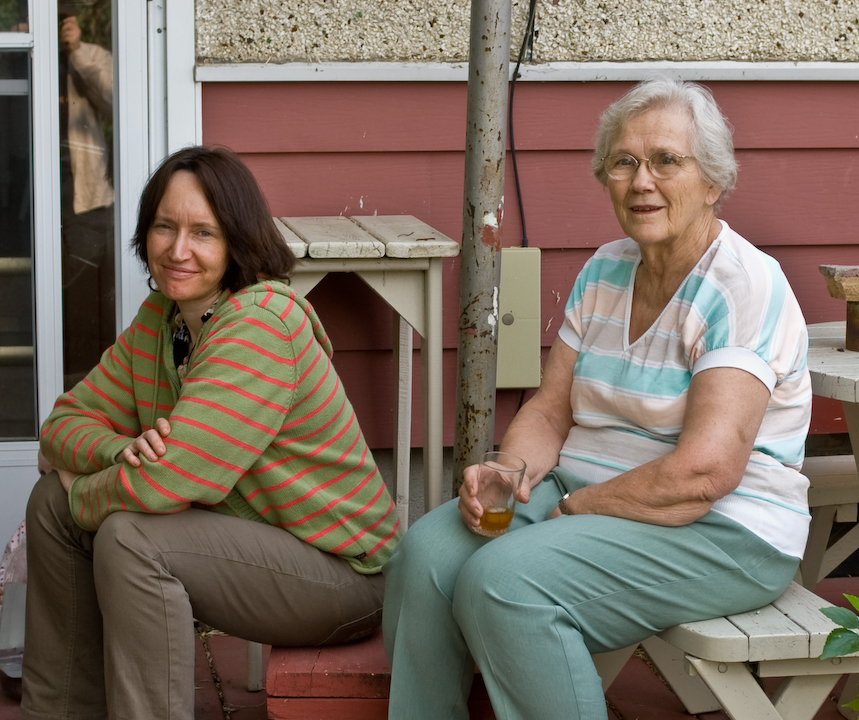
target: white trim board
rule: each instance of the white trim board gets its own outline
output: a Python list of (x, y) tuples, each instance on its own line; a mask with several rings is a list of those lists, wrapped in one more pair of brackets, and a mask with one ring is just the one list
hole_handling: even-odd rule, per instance
[[(656, 70), (684, 80), (709, 81), (859, 81), (859, 63), (817, 62), (676, 62), (663, 61), (659, 62), (599, 62), (583, 63), (563, 62), (520, 66), (520, 81), (640, 81)], [(252, 63), (209, 65), (197, 65), (195, 69), (196, 82), (309, 82), (332, 81), (399, 82), (468, 82), (468, 63), (450, 63), (355, 62), (351, 63)], [(511, 75), (515, 66), (510, 64)]]

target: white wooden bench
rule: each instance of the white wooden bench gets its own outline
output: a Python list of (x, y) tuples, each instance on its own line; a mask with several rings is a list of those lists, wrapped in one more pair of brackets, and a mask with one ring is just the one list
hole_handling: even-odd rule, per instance
[[(801, 583), (812, 590), (820, 580), (827, 576), (859, 548), (859, 524), (857, 520), (857, 508), (859, 504), (859, 479), (856, 462), (853, 455), (807, 457), (802, 470), (810, 482), (808, 497), (812, 518), (806, 550), (800, 566)], [(839, 537), (830, 545), (833, 522), (852, 523), (853, 527)]]
[[(832, 605), (796, 583), (792, 583), (783, 595), (772, 604), (758, 610), (722, 618), (677, 625), (642, 643), (645, 649), (689, 713), (694, 715), (722, 709), (734, 720), (811, 720), (841, 676), (859, 671), (859, 657), (853, 656), (823, 660), (819, 659), (829, 632), (836, 627), (819, 609)], [(634, 649), (593, 656), (606, 688), (614, 679)], [(768, 697), (755, 678), (785, 678), (772, 697)]]

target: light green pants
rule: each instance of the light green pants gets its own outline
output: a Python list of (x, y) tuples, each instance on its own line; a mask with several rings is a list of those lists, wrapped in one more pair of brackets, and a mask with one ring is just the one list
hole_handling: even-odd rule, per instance
[(384, 570), (387, 580), (383, 619), (386, 650), (393, 667), (389, 715), (390, 720), (465, 720), (475, 661), (479, 665), (498, 720), (604, 720), (607, 715), (600, 681), (589, 654), (625, 647), (675, 624), (760, 608), (780, 595), (794, 576), (799, 560), (782, 554), (731, 519), (712, 512), (689, 526), (670, 528), (604, 516), (584, 515), (543, 521), (563, 493), (579, 486), (571, 475), (558, 470), (532, 490), (530, 503), (518, 505), (509, 534), (491, 541), (472, 534), (462, 523), (455, 499), (423, 517), (408, 532)]

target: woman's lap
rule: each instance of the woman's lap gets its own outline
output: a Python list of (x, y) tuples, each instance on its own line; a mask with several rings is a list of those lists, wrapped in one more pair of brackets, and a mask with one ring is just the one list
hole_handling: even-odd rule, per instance
[(29, 579), (23, 711), (30, 718), (103, 717), (106, 697), (110, 712), (123, 717), (158, 717), (167, 706), (174, 717), (193, 717), (194, 617), (233, 635), (269, 643), (300, 645), (342, 642), (368, 634), (379, 625), (384, 581), (380, 576), (360, 576), (344, 561), (308, 545), (281, 529), (203, 510), (192, 510), (164, 516), (125, 512), (112, 514), (95, 534), (83, 531), (73, 522), (59, 478), (53, 472), (39, 480), (28, 504)]
[[(472, 654), (483, 672), (495, 704), (507, 703), (501, 696), (522, 695), (529, 702), (529, 682), (536, 682), (542, 692), (556, 682), (568, 687), (573, 673), (592, 691), (580, 690), (578, 697), (558, 700), (582, 704), (580, 717), (597, 717), (602, 699), (598, 681), (587, 654), (630, 645), (666, 627), (682, 622), (747, 610), (770, 602), (792, 578), (797, 561), (782, 555), (731, 520), (712, 513), (691, 527), (667, 528), (600, 516), (566, 516), (542, 522), (564, 490), (552, 481), (535, 486), (530, 504), (518, 506), (510, 534), (488, 542), (463, 528), (454, 500), (424, 517), (409, 532), (386, 570), (390, 597), (386, 599), (384, 622), (388, 652), (396, 658), (394, 636), (412, 637), (408, 626), (418, 619), (432, 627), (445, 612), (449, 638), (464, 635), (461, 646), (451, 654), (465, 653), (465, 674)], [(503, 717), (528, 717), (524, 708), (510, 708)], [(429, 664), (449, 663), (446, 657), (429, 660)], [(521, 677), (523, 685), (511, 693)], [(398, 673), (394, 665), (394, 687)]]
[(131, 545), (132, 554), (144, 553), (181, 584), (197, 619), (236, 636), (278, 645), (309, 645), (342, 642), (364, 636), (379, 626), (384, 582), (380, 576), (363, 576), (353, 570), (344, 560), (314, 548), (278, 527), (195, 509), (171, 516), (117, 513), (107, 519), (95, 538), (96, 564), (95, 569), (100, 601), (112, 590), (121, 603), (135, 575), (125, 572), (125, 579), (105, 582), (101, 578), (116, 578), (129, 560), (125, 547)]

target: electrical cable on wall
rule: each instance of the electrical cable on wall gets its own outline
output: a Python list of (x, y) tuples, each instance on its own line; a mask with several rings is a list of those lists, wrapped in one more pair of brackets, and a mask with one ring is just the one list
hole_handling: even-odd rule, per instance
[[(522, 231), (521, 247), (528, 247), (528, 242), (525, 216), (519, 177), (514, 136), (513, 113), (514, 90), (519, 76), (519, 70), (527, 48), (529, 62), (533, 56), (533, 47), (535, 36), (535, 17), (537, 0), (530, 0), (528, 15), (524, 35), (510, 85), (508, 108), (508, 129), (510, 145), (510, 151), (512, 162), (517, 200), (521, 219)], [(526, 389), (522, 389), (518, 402), (517, 413), (524, 403)]]
[(519, 70), (527, 48), (528, 54), (528, 61), (532, 60), (535, 34), (535, 17), (537, 0), (530, 0), (528, 15), (523, 39), (510, 85), (508, 108), (508, 129), (510, 144), (510, 151), (512, 162), (516, 192), (522, 227), (522, 234), (521, 247), (528, 247), (528, 242), (524, 209), (519, 177), (514, 136), (513, 115), (514, 94), (516, 83), (519, 77)]

